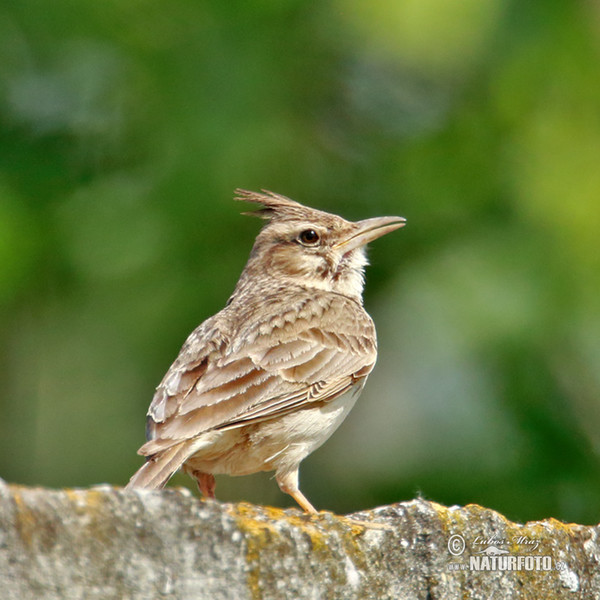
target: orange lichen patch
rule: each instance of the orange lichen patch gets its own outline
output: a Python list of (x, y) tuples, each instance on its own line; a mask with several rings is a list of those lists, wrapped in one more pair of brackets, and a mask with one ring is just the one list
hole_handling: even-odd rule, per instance
[(240, 503), (230, 507), (228, 511), (234, 518), (240, 529), (243, 532), (249, 537), (262, 538), (267, 535), (280, 535), (274, 523), (285, 518), (285, 514), (283, 510), (271, 507), (264, 507), (260, 511), (254, 506), (248, 503)]
[(470, 517), (477, 517), (482, 519), (488, 519), (493, 516), (499, 518), (506, 524), (511, 524), (512, 522), (502, 515), (488, 508), (483, 507), (477, 504), (466, 504), (460, 511), (465, 513)]
[(15, 505), (16, 526), (22, 540), (30, 548), (33, 544), (33, 540), (39, 526), (37, 517), (25, 501), (22, 495), (15, 485), (13, 488), (13, 498)]
[(262, 598), (261, 585), (261, 570), (260, 555), (267, 547), (272, 553), (274, 545), (286, 546), (293, 544), (290, 531), (300, 531), (310, 542), (311, 552), (321, 556), (323, 560), (332, 555), (332, 544), (335, 540), (337, 547), (341, 546), (346, 555), (350, 557), (354, 565), (359, 569), (364, 565), (364, 556), (357, 537), (365, 531), (365, 527), (348, 518), (326, 513), (311, 515), (293, 512), (271, 507), (258, 507), (245, 503), (231, 505), (228, 511), (234, 518), (239, 529), (243, 533), (246, 544), (246, 559), (248, 567), (248, 586), (252, 598)]
[(14, 515), (15, 527), (25, 547), (34, 552), (44, 552), (49, 550), (55, 545), (61, 525), (55, 520), (51, 504), (44, 504), (33, 501), (37, 490), (23, 486), (13, 485), (11, 489), (14, 506)]
[(461, 526), (466, 520), (462, 512), (455, 510), (451, 510), (447, 507), (430, 501), (429, 505), (435, 512), (439, 521), (443, 528), (445, 533), (452, 533), (454, 529)]
[(236, 505), (230, 511), (236, 520), (240, 529), (246, 533), (260, 537), (266, 532), (280, 536), (281, 522), (298, 529), (307, 534), (312, 543), (313, 550), (323, 546), (322, 538), (324, 534), (323, 527), (317, 522), (318, 515), (296, 515), (281, 509), (267, 506), (258, 508), (250, 504), (242, 503)]
[(279, 509), (267, 507), (259, 512), (253, 505), (245, 503), (231, 506), (228, 511), (234, 518), (239, 529), (245, 534), (246, 550), (246, 562), (249, 568), (247, 578), (248, 587), (252, 598), (259, 600), (262, 596), (260, 585), (260, 554), (265, 547), (273, 542), (274, 538), (279, 537), (279, 533), (273, 522), (284, 517), (284, 513)]
[(106, 493), (98, 490), (70, 489), (65, 489), (64, 492), (67, 498), (71, 503), (77, 515), (82, 515), (83, 514), (92, 516), (98, 513), (101, 508), (106, 504)]
[(114, 518), (110, 505), (110, 497), (104, 490), (98, 489), (64, 489), (65, 496), (71, 506), (73, 511), (80, 519), (81, 526), (85, 529), (88, 536), (102, 546), (106, 546), (110, 545), (117, 534), (118, 525)]

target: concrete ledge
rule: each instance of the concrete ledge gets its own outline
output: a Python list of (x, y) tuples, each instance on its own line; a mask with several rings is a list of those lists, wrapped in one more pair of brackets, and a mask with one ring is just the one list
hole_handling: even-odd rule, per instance
[(0, 481), (0, 598), (13, 600), (128, 599), (143, 600), (160, 598), (221, 600), (266, 599), (446, 599), (569, 598), (586, 599), (600, 598), (600, 526), (567, 525), (553, 519), (519, 525), (491, 510), (475, 505), (449, 508), (419, 499), (354, 514), (353, 519), (378, 524), (376, 529), (330, 513), (308, 516), (298, 511), (239, 504), (205, 502), (180, 489), (128, 492), (108, 486), (77, 490), (54, 490), (8, 485)]

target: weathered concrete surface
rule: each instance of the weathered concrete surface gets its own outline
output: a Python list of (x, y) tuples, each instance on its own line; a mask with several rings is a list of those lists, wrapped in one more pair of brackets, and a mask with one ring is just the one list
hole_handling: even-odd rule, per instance
[(521, 525), (510, 522), (496, 512), (474, 505), (450, 508), (420, 500), (383, 507), (355, 515), (356, 519), (383, 524), (387, 529), (370, 529), (327, 512), (311, 518), (297, 511), (200, 501), (184, 490), (128, 492), (107, 486), (83, 490), (49, 490), (6, 485), (0, 481), (0, 596), (1, 600), (140, 599), (233, 600), (256, 599), (468, 599), (600, 599), (600, 528), (564, 524), (553, 519)]

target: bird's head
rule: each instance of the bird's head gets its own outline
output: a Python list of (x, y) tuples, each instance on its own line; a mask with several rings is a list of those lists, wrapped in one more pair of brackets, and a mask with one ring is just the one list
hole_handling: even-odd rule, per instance
[(304, 206), (286, 197), (266, 191), (260, 193), (236, 190), (236, 199), (259, 204), (262, 208), (251, 213), (268, 221), (257, 237), (245, 271), (246, 276), (256, 277), (260, 273), (280, 283), (295, 284), (339, 293), (361, 301), (364, 282), (364, 268), (367, 264), (365, 249), (367, 243), (404, 225), (406, 220), (401, 217), (378, 217), (356, 222), (350, 222), (338, 216)]

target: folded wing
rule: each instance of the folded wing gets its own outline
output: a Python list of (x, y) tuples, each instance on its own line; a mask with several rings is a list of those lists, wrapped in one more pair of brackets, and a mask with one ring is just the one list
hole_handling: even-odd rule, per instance
[(346, 391), (355, 383), (369, 374), (375, 362), (376, 346), (373, 323), (361, 307), (352, 300), (337, 295), (325, 295), (320, 299), (312, 294), (298, 300), (298, 304), (285, 312), (275, 303), (262, 308), (262, 319), (248, 319), (248, 325), (221, 339), (208, 335), (212, 331), (209, 320), (191, 336), (206, 336), (201, 346), (204, 350), (193, 355), (186, 346), (199, 346), (189, 341), (159, 387), (149, 411), (149, 440), (140, 450), (140, 454), (152, 456), (191, 440), (210, 430), (238, 427), (284, 415), (321, 402), (331, 401)]

